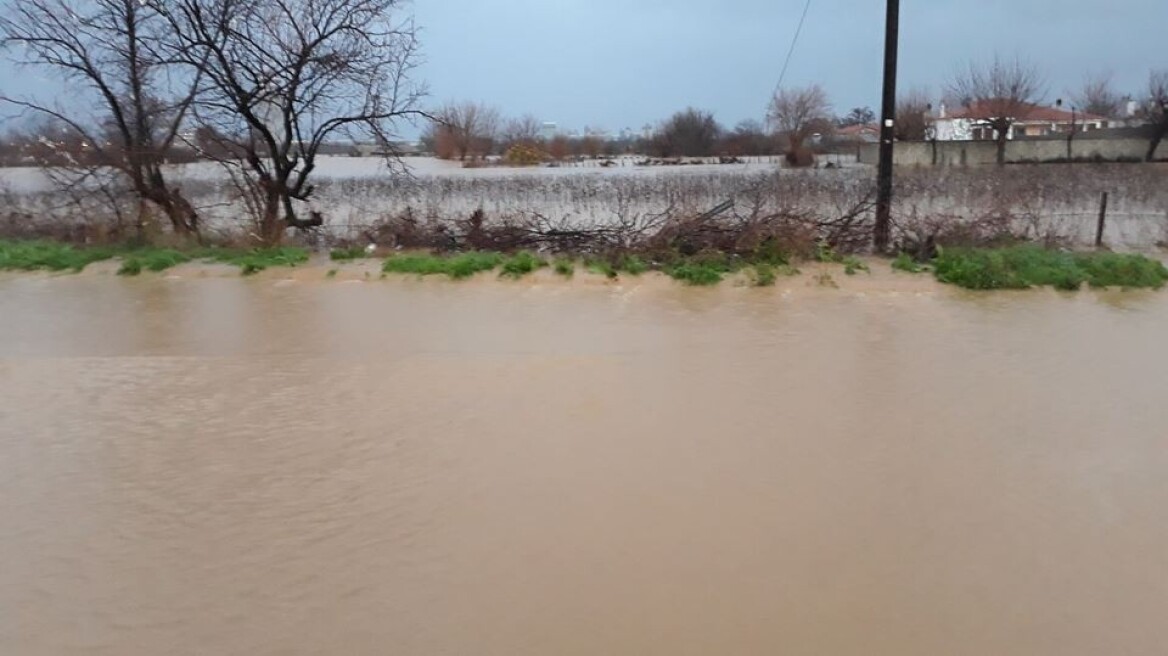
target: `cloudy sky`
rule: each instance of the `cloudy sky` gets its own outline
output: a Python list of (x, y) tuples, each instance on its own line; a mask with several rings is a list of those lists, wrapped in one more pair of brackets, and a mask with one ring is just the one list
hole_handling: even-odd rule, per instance
[[(615, 130), (655, 122), (687, 104), (710, 110), (725, 124), (763, 116), (805, 0), (414, 0), (413, 9), (422, 32), (426, 63), (420, 72), (430, 88), (432, 102), (470, 98), (496, 105), (509, 114), (530, 113), (571, 130), (591, 126)], [(958, 64), (1000, 53), (1030, 59), (1047, 73), (1049, 101), (1066, 94), (1089, 71), (1110, 70), (1119, 89), (1138, 93), (1151, 67), (1168, 67), (1168, 56), (1162, 45), (1168, 14), (1167, 0), (1121, 0), (1111, 3), (1082, 0), (902, 0), (901, 86), (923, 86), (939, 92)], [(812, 0), (809, 16), (787, 76), (786, 85), (823, 84), (840, 113), (856, 105), (879, 105), (884, 2), (880, 0)], [(51, 89), (33, 73), (0, 65), (0, 89), (7, 94)]]

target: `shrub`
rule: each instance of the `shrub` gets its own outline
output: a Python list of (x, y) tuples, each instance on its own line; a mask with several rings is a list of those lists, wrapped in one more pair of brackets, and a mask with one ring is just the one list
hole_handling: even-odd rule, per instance
[(512, 166), (534, 166), (539, 164), (544, 161), (547, 157), (544, 153), (537, 148), (524, 144), (517, 144), (506, 151), (503, 158), (505, 163)]

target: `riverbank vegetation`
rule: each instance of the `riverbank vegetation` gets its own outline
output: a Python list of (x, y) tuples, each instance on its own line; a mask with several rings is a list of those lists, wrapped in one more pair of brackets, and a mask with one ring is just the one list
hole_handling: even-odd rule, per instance
[[(714, 286), (735, 275), (741, 284), (763, 287), (774, 285), (779, 276), (795, 276), (801, 272), (791, 262), (804, 261), (841, 269), (848, 276), (871, 271), (868, 262), (854, 256), (839, 256), (822, 244), (812, 249), (811, 257), (798, 258), (764, 246), (744, 255), (708, 249), (687, 255), (675, 250), (652, 254), (622, 253), (576, 256), (564, 252), (552, 258), (527, 249), (509, 254), (499, 251), (437, 252), (418, 251), (400, 252), (380, 261), (383, 274), (438, 275), (460, 280), (485, 272), (497, 271), (499, 277), (518, 279), (548, 267), (561, 277), (572, 278), (578, 268), (612, 280), (657, 271), (687, 286)], [(1047, 286), (1070, 291), (1084, 287), (1159, 288), (1168, 283), (1168, 268), (1158, 260), (1142, 255), (1101, 251), (1079, 252), (1047, 248), (1032, 244), (1017, 244), (994, 247), (937, 248), (933, 258), (917, 258), (904, 251), (888, 263), (893, 271), (908, 273), (931, 273), (940, 282), (974, 290), (1022, 289)], [(47, 241), (0, 241), (0, 270), (78, 272), (98, 261), (119, 260), (118, 275), (130, 276), (163, 271), (188, 262), (220, 263), (238, 267), (242, 275), (250, 275), (274, 267), (297, 267), (310, 261), (310, 251), (297, 247), (254, 249), (203, 247), (189, 249), (100, 246), (86, 247)], [(363, 249), (349, 249), (338, 258), (336, 250), (329, 254), (333, 262), (374, 261)], [(831, 276), (826, 269), (818, 271), (819, 276)]]
[(120, 259), (119, 275), (131, 276), (138, 275), (144, 271), (159, 272), (187, 262), (200, 261), (221, 263), (238, 267), (243, 275), (250, 275), (271, 267), (294, 267), (309, 261), (309, 252), (305, 248), (291, 247), (248, 249), (217, 247), (203, 247), (181, 250), (168, 248), (103, 246), (77, 246), (42, 240), (32, 241), (14, 241), (0, 240), (0, 270), (34, 271), (39, 270), (59, 272), (64, 271), (80, 272), (93, 263), (115, 259)]
[(1168, 280), (1168, 269), (1160, 262), (1141, 255), (1104, 252), (1072, 252), (1041, 248), (1031, 244), (992, 249), (944, 249), (934, 261), (935, 276), (939, 281), (977, 290), (1014, 289), (1048, 286), (1063, 290), (1078, 290), (1085, 284), (1092, 287), (1161, 288)]

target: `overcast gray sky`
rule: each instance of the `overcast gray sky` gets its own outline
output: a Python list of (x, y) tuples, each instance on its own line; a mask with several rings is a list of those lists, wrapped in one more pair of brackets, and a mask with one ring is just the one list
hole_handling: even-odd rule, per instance
[[(710, 110), (727, 126), (747, 118), (762, 118), (805, 0), (414, 0), (413, 10), (421, 27), (426, 63), (419, 73), (429, 85), (433, 104), (450, 99), (476, 99), (496, 105), (509, 114), (529, 113), (572, 130), (592, 126), (614, 130), (654, 123), (688, 104)], [(958, 64), (1000, 52), (1030, 59), (1047, 73), (1050, 100), (1066, 94), (1088, 70), (1111, 70), (1121, 91), (1139, 92), (1151, 67), (1168, 67), (1163, 41), (1168, 19), (1168, 0), (1057, 0), (902, 0), (901, 87), (926, 86), (938, 93)], [(812, 0), (809, 16), (787, 76), (786, 85), (823, 84), (840, 113), (856, 105), (879, 105), (884, 3), (880, 0)], [(0, 65), (0, 85), (6, 93), (36, 91), (43, 83), (27, 72)]]

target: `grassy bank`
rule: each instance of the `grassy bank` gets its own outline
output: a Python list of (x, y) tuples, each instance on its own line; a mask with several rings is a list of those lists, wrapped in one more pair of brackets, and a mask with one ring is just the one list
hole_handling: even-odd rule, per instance
[(944, 249), (933, 262), (934, 274), (939, 281), (974, 290), (1018, 289), (1047, 286), (1063, 290), (1078, 290), (1085, 284), (1094, 287), (1148, 288), (1158, 289), (1168, 282), (1168, 269), (1159, 261), (1140, 255), (1103, 252), (1068, 252), (1044, 249), (1036, 246), (1023, 245), (994, 249)]
[(292, 267), (308, 262), (309, 254), (306, 249), (293, 247), (254, 249), (203, 247), (186, 250), (163, 248), (139, 248), (112, 246), (81, 247), (47, 241), (0, 241), (0, 270), (34, 271), (39, 270), (59, 272), (63, 271), (80, 272), (92, 263), (114, 259), (120, 260), (119, 275), (134, 276), (146, 271), (160, 272), (186, 262), (199, 261), (216, 262), (237, 266), (243, 275), (250, 275), (271, 267)]
[[(759, 252), (746, 256), (707, 251), (685, 256), (673, 252), (651, 258), (631, 253), (575, 258), (562, 254), (551, 260), (527, 250), (509, 255), (491, 251), (439, 254), (420, 252), (399, 253), (382, 261), (383, 274), (442, 275), (458, 281), (483, 272), (496, 272), (499, 277), (518, 279), (547, 267), (563, 278), (572, 278), (579, 269), (611, 279), (657, 271), (688, 286), (713, 286), (735, 275), (737, 283), (763, 287), (774, 285), (779, 277), (799, 274), (783, 254)], [(1046, 286), (1073, 291), (1084, 287), (1159, 288), (1168, 283), (1168, 269), (1160, 262), (1142, 255), (1101, 252), (1073, 252), (1045, 249), (1031, 244), (997, 248), (945, 248), (930, 262), (920, 264), (904, 253), (889, 263), (894, 272), (916, 274), (929, 272), (940, 282), (975, 290), (1021, 289)], [(244, 249), (220, 247), (203, 247), (183, 250), (167, 248), (81, 247), (48, 241), (0, 241), (0, 270), (80, 272), (94, 262), (119, 259), (118, 275), (134, 276), (146, 272), (159, 272), (187, 262), (214, 262), (237, 266), (244, 276), (274, 267), (294, 267), (308, 262), (310, 253), (304, 248)], [(838, 267), (848, 276), (870, 271), (867, 263), (852, 256), (840, 256), (823, 246), (810, 260)], [(330, 252), (332, 261), (367, 259), (362, 248)], [(827, 272), (821, 271), (818, 278), (832, 278)]]

